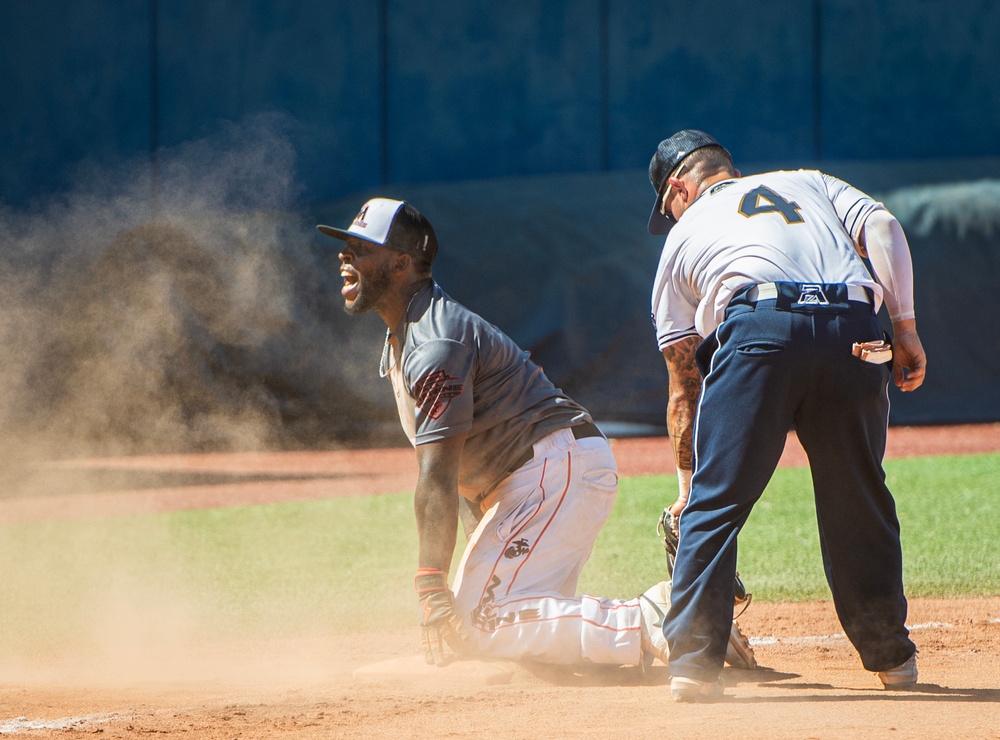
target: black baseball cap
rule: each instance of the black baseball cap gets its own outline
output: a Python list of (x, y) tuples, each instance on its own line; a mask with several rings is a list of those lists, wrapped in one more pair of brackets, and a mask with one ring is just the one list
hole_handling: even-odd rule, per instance
[(318, 224), (317, 230), (332, 237), (343, 240), (353, 236), (409, 254), (423, 258), (432, 263), (438, 251), (438, 243), (434, 229), (429, 220), (414, 207), (402, 201), (385, 198), (373, 198), (364, 204), (348, 228), (344, 229)]
[(660, 211), (660, 199), (665, 185), (670, 175), (683, 159), (696, 150), (708, 146), (721, 146), (717, 140), (702, 131), (689, 129), (680, 131), (660, 142), (649, 166), (649, 178), (657, 196), (648, 223), (648, 232), (655, 235), (666, 235), (676, 222), (673, 218), (664, 216)]

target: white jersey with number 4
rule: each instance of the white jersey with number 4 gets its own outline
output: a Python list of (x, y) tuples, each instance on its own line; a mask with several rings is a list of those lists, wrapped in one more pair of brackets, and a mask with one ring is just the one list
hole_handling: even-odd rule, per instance
[(875, 310), (881, 305), (882, 291), (854, 247), (868, 214), (884, 207), (868, 195), (838, 179), (815, 170), (769, 172), (719, 182), (709, 187), (688, 209), (669, 232), (660, 259), (652, 295), (652, 314), (660, 349), (689, 336), (708, 337), (723, 320), (726, 307), (736, 292), (750, 285), (780, 281), (844, 283), (869, 287), (875, 295)]

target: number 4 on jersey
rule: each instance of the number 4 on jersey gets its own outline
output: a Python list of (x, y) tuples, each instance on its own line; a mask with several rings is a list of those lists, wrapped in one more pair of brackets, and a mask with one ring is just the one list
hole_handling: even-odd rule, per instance
[(764, 213), (780, 213), (788, 224), (804, 223), (804, 219), (798, 213), (800, 208), (796, 203), (788, 201), (766, 186), (760, 186), (745, 194), (741, 200), (738, 211), (747, 218)]

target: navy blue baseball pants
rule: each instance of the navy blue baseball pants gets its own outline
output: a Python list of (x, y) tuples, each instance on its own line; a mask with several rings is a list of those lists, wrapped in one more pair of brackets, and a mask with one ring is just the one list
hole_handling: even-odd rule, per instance
[(882, 466), (887, 426), (889, 365), (872, 365), (852, 356), (852, 343), (885, 337), (870, 304), (848, 301), (846, 285), (823, 285), (826, 303), (798, 304), (806, 293), (798, 283), (778, 283), (778, 298), (751, 302), (742, 292), (730, 303), (724, 322), (698, 348), (698, 361), (704, 377), (694, 436), (695, 465), (689, 501), (679, 520), (680, 536), (673, 577), (670, 607), (663, 630), (670, 646), (670, 674), (714, 682), (723, 665), (732, 619), (738, 535), (774, 472), (790, 429), (794, 427), (810, 461), (824, 569), (840, 622), (868, 671), (886, 670), (904, 662), (916, 651), (904, 624), (907, 609), (902, 580), (902, 560), (897, 516)]

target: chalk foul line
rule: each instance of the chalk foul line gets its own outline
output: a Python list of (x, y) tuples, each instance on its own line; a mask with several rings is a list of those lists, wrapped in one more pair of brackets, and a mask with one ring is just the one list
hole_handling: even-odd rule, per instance
[(0, 721), (0, 735), (10, 735), (35, 730), (64, 730), (77, 729), (85, 725), (108, 723), (123, 718), (120, 714), (101, 714), (76, 717), (70, 717), (51, 720), (41, 719), (30, 720), (23, 716), (7, 720)]
[[(758, 637), (749, 637), (750, 645), (798, 644), (818, 644), (843, 640), (847, 638), (843, 632), (826, 635), (783, 637), (770, 636)], [(943, 629), (951, 629), (955, 625), (945, 622), (926, 622), (907, 626), (911, 632), (934, 628)], [(1000, 620), (990, 620), (990, 622), (1000, 622)]]

